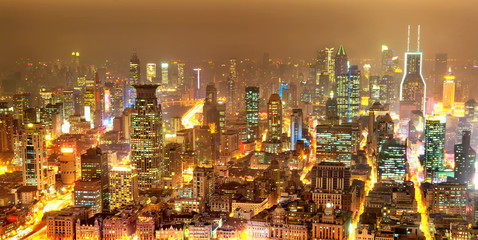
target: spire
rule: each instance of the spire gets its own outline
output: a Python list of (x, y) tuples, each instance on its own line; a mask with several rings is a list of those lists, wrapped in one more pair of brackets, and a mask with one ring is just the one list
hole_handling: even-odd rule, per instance
[(340, 46), (337, 52), (337, 56), (346, 56), (346, 53), (344, 49), (343, 45), (340, 45)]

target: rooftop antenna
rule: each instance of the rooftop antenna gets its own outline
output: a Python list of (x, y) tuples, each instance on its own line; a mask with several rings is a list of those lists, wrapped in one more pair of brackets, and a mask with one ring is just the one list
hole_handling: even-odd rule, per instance
[(417, 52), (420, 52), (420, 25), (418, 25), (418, 33), (417, 48)]
[(408, 25), (408, 37), (407, 41), (408, 39), (407, 46), (407, 52), (411, 51), (410, 50), (409, 46), (410, 48), (410, 25)]

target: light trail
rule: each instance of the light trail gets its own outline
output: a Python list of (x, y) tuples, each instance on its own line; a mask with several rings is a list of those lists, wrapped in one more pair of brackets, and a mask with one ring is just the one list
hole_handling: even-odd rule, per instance
[(310, 181), (307, 179), (306, 178), (307, 175), (316, 163), (316, 135), (315, 128), (312, 128), (309, 132), (312, 137), (311, 143), (309, 148), (310, 150), (308, 165), (307, 166), (303, 168), (302, 173), (300, 177), (300, 180), (305, 184), (310, 184)]
[(424, 233), (426, 240), (433, 240), (432, 235), (430, 230), (429, 217), (427, 210), (427, 207), (422, 194), (420, 180), (419, 175), (423, 172), (423, 168), (420, 163), (418, 159), (418, 152), (419, 144), (411, 144), (407, 151), (407, 157), (409, 169), (409, 179), (413, 182), (414, 186), (415, 195), (415, 199), (417, 203), (417, 209), (421, 217), (420, 230)]
[[(360, 206), (357, 212), (355, 212), (352, 221), (351, 231), (349, 235), (349, 240), (355, 240), (355, 234), (360, 218), (364, 211), (365, 205), (365, 199), (366, 197), (373, 188), (375, 184), (377, 181), (377, 171), (374, 159), (368, 152), (368, 147), (367, 149), (364, 144), (364, 149), (366, 152), (367, 164), (371, 167), (371, 171), (370, 176), (365, 183), (365, 195), (361, 200)], [(369, 133), (364, 130), (366, 132), (362, 132), (363, 140), (362, 138), (361, 144), (361, 148), (363, 142), (366, 142), (366, 139)]]
[(196, 125), (200, 125), (202, 123), (197, 119), (196, 118), (196, 114), (202, 111), (204, 104), (202, 101), (198, 101), (195, 106), (186, 112), (186, 113), (182, 118), (182, 125), (187, 129), (192, 128)]

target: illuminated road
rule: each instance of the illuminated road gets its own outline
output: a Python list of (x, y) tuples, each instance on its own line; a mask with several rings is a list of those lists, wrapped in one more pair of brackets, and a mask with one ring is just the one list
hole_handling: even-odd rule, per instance
[[(312, 137), (310, 145), (310, 152), (308, 164), (307, 166), (303, 168), (302, 173), (300, 179), (304, 184), (310, 184), (310, 181), (307, 179), (306, 178), (307, 175), (316, 163), (316, 135), (315, 128), (313, 128), (309, 130), (309, 132)], [(299, 157), (304, 157), (305, 159), (305, 156), (301, 156)]]
[(365, 183), (365, 195), (361, 200), (360, 206), (357, 212), (355, 212), (353, 216), (352, 223), (351, 232), (349, 236), (349, 240), (354, 240), (355, 238), (356, 229), (358, 225), (360, 218), (364, 211), (365, 203), (365, 198), (373, 188), (375, 183), (377, 182), (377, 171), (375, 162), (373, 157), (368, 153), (368, 149), (366, 146), (366, 141), (368, 134), (365, 130), (361, 133), (363, 137), (360, 144), (362, 150), (366, 150), (367, 164), (371, 167), (371, 171), (370, 176)]
[(420, 174), (423, 174), (423, 168), (420, 163), (418, 158), (420, 145), (416, 144), (411, 144), (407, 151), (407, 158), (409, 169), (408, 168), (409, 176), (410, 180), (412, 181), (414, 185), (415, 195), (415, 199), (417, 203), (417, 209), (421, 216), (421, 221), (420, 228), (423, 232), (427, 240), (433, 239), (430, 230), (429, 217), (422, 193), (421, 188)]
[(60, 210), (68, 206), (72, 203), (72, 196), (70, 192), (66, 194), (59, 197), (56, 197), (48, 201), (48, 202), (43, 208), (36, 211), (31, 222), (29, 222), (21, 229), (17, 230), (17, 234), (9, 239), (14, 240), (19, 240), (24, 238), (31, 239), (34, 235), (36, 239), (40, 235), (44, 235), (46, 232), (46, 226), (39, 228), (42, 224), (46, 224), (42, 220), (45, 213), (52, 211)]
[(205, 104), (201, 101), (198, 101), (195, 105), (194, 107), (187, 111), (185, 115), (182, 118), (182, 125), (187, 129), (192, 128), (196, 125), (201, 125), (201, 122), (196, 118), (196, 114), (201, 113), (204, 105)]

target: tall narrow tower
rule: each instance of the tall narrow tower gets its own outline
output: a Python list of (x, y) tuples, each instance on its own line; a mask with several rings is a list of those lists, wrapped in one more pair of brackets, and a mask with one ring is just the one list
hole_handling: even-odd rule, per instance
[(280, 142), (281, 137), (282, 133), (282, 101), (279, 95), (280, 94), (272, 94), (269, 99), (268, 106), (268, 121), (269, 129), (268, 138), (269, 142)]
[(451, 109), (452, 108), (454, 104), (455, 94), (455, 77), (451, 71), (451, 69), (450, 68), (448, 75), (444, 76), (445, 79), (443, 83), (443, 107), (447, 109)]
[(410, 41), (410, 25), (408, 28), (408, 42), (407, 51), (405, 54), (405, 66), (403, 78), (401, 83), (400, 92), (400, 118), (408, 118), (412, 110), (419, 110), (425, 115), (426, 93), (426, 84), (424, 79), (422, 75), (422, 53), (419, 49), (420, 39), (420, 26), (418, 26), (418, 32), (417, 49), (415, 52), (411, 52), (409, 47)]
[(136, 90), (134, 87), (134, 85), (140, 84), (140, 61), (136, 53), (136, 51), (134, 51), (131, 60), (130, 58), (129, 73), (130, 71), (129, 78), (129, 87), (130, 85), (129, 92), (129, 104), (127, 105), (131, 106), (133, 105), (136, 97)]
[(161, 107), (156, 97), (156, 90), (159, 85), (134, 85), (137, 95), (133, 111), (132, 112), (131, 155), (133, 167), (138, 171), (138, 177), (139, 189), (144, 191), (158, 186), (163, 172), (162, 165), (162, 150), (163, 146), (162, 137), (162, 116)]
[(245, 90), (246, 113), (247, 129), (247, 137), (248, 141), (253, 142), (259, 138), (259, 128), (258, 124), (259, 122), (259, 102), (260, 98), (259, 87), (246, 87)]

